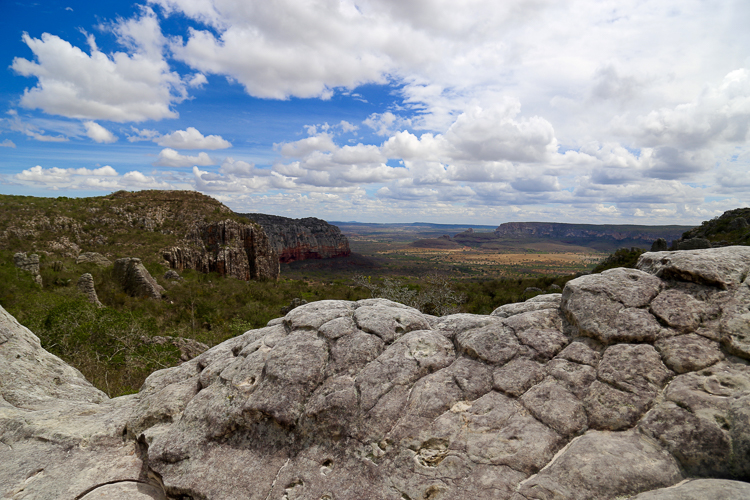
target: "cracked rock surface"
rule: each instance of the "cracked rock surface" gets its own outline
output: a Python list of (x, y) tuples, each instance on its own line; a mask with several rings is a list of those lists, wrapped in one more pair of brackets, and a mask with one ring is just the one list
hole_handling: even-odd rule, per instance
[(637, 269), (616, 269), (574, 279), (562, 292), (501, 308), (490, 316), (462, 314), (436, 318), (384, 299), (315, 302), (297, 307), (283, 318), (217, 345), (182, 365), (152, 373), (138, 394), (110, 399), (83, 379), (79, 372), (42, 349), (37, 338), (0, 308), (0, 495), (5, 499), (36, 498), (326, 500), (509, 499), (513, 500), (618, 499), (660, 500), (750, 498), (750, 247), (644, 253)]

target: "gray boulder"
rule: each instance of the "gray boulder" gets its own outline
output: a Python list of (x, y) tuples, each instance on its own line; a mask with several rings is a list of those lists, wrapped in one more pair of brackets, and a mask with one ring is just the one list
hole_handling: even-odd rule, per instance
[(115, 278), (123, 288), (125, 292), (132, 296), (145, 297), (160, 299), (165, 290), (156, 281), (138, 258), (122, 258), (116, 260), (114, 264), (114, 274)]
[(507, 317), (460, 314), (431, 319), (414, 309), (383, 299), (314, 302), (296, 307), (284, 317), (215, 346), (179, 366), (152, 373), (137, 394), (109, 400), (76, 371), (39, 347), (37, 338), (0, 309), (0, 490), (18, 498), (323, 499), (509, 499), (516, 500), (744, 498), (750, 474), (750, 354), (744, 349), (750, 295), (742, 270), (750, 264), (750, 249), (729, 248), (643, 254), (641, 270), (617, 269), (569, 281), (560, 297), (534, 298)]
[(654, 241), (652, 245), (650, 250), (651, 252), (666, 251), (668, 250), (668, 244), (665, 238), (658, 238), (658, 239)]
[(90, 273), (86, 273), (81, 276), (77, 282), (77, 287), (87, 298), (90, 302), (98, 307), (104, 307), (102, 303), (99, 300), (95, 289), (93, 277)]
[(712, 248), (711, 242), (705, 238), (696, 237), (678, 241), (673, 245), (675, 250), (691, 250)]
[(36, 254), (32, 254), (28, 255), (24, 252), (19, 252), (14, 255), (14, 262), (15, 266), (27, 272), (31, 273), (34, 281), (41, 286), (42, 284), (42, 279), (40, 272), (39, 256)]

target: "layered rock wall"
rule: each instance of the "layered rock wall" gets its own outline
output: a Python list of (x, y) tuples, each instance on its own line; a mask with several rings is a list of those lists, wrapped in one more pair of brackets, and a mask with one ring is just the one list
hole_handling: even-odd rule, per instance
[(279, 274), (279, 263), (278, 254), (262, 228), (254, 224), (245, 224), (230, 220), (196, 226), (189, 237), (179, 246), (171, 247), (163, 250), (163, 256), (172, 268), (179, 270), (192, 269), (202, 272), (216, 272), (223, 276), (231, 276), (242, 280), (259, 279), (277, 279)]
[(342, 235), (339, 228), (320, 219), (314, 218), (293, 219), (284, 217), (261, 214), (240, 214), (261, 225), (268, 236), (271, 243), (278, 254), (281, 263), (287, 263), (300, 260), (328, 258), (350, 255), (349, 243), (346, 237)]
[(299, 306), (266, 327), (232, 338), (177, 367), (154, 372), (138, 394), (109, 400), (72, 369), (41, 348), (36, 338), (0, 308), (0, 489), (8, 498), (119, 499), (132, 498), (209, 499), (402, 500), (406, 499), (607, 500), (750, 499), (750, 247), (729, 247), (709, 250), (645, 253), (636, 269), (615, 269), (569, 281), (562, 292), (499, 308), (489, 316), (462, 314), (434, 317), (385, 299), (315, 302)]

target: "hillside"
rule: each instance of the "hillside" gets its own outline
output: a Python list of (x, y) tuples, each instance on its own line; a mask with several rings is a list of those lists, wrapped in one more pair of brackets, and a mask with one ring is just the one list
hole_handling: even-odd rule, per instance
[(161, 262), (160, 249), (174, 245), (189, 233), (193, 226), (228, 220), (246, 224), (246, 220), (215, 199), (193, 191), (148, 191), (130, 192), (120, 191), (106, 196), (85, 198), (46, 198), (23, 196), (0, 195), (0, 248), (20, 252), (33, 252), (50, 257), (72, 258), (82, 252), (93, 251), (112, 257), (119, 257), (137, 255), (147, 262)]
[(750, 245), (750, 208), (739, 208), (727, 211), (720, 216), (708, 221), (704, 221), (700, 226), (690, 229), (683, 234), (678, 243), (683, 243), (688, 240), (701, 239), (706, 239), (715, 247), (719, 246), (738, 245)]

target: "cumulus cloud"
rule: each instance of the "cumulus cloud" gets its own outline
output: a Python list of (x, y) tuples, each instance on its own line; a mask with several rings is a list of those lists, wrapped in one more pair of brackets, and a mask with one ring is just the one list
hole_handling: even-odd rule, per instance
[(508, 99), (505, 103), (486, 109), (474, 107), (458, 116), (445, 135), (446, 139), (457, 151), (452, 155), (457, 159), (471, 159), (493, 161), (506, 160), (510, 161), (537, 162), (546, 160), (558, 149), (552, 125), (545, 119), (535, 116), (529, 118), (515, 119), (520, 112), (520, 105), (518, 101)]
[(363, 124), (374, 130), (377, 135), (382, 136), (392, 135), (393, 133), (401, 131), (412, 125), (412, 121), (410, 119), (396, 115), (391, 112), (387, 112), (383, 113), (372, 113), (367, 119), (363, 121)]
[(12, 176), (13, 180), (23, 185), (32, 185), (52, 190), (68, 189), (73, 190), (100, 191), (110, 191), (120, 189), (175, 189), (175, 185), (137, 171), (130, 171), (121, 176), (111, 165), (93, 169), (83, 168), (47, 168), (37, 165)]
[(691, 150), (704, 148), (714, 143), (726, 143), (741, 144), (746, 142), (750, 136), (750, 71), (744, 67), (728, 73), (719, 85), (706, 87), (695, 100), (683, 103), (671, 108), (659, 108), (635, 119), (633, 123), (629, 123), (627, 117), (615, 119), (615, 123), (621, 131), (635, 135), (647, 146), (657, 146), (662, 145)]
[(98, 143), (111, 143), (116, 142), (118, 138), (111, 132), (102, 126), (92, 121), (87, 121), (83, 123), (86, 130), (86, 135), (93, 140)]
[(520, 103), (507, 99), (505, 103), (488, 108), (474, 107), (460, 114), (444, 134), (425, 133), (419, 138), (406, 131), (399, 132), (389, 138), (383, 145), (382, 150), (390, 158), (453, 161), (481, 161), (540, 162), (550, 160), (557, 149), (557, 143), (552, 125), (541, 117), (518, 118), (520, 111)]
[(53, 34), (43, 33), (40, 40), (24, 33), (22, 39), (34, 55), (34, 62), (17, 56), (10, 67), (20, 75), (37, 79), (36, 86), (25, 90), (20, 102), (23, 107), (42, 110), (47, 113), (71, 118), (120, 122), (154, 120), (179, 116), (170, 106), (187, 98), (185, 84), (176, 72), (172, 72), (161, 51), (165, 40), (160, 30), (157, 17), (151, 9), (144, 8), (139, 17), (114, 23), (112, 29), (121, 45), (125, 46), (130, 52), (118, 52), (108, 55), (99, 50), (92, 35), (87, 36), (90, 54)]
[(175, 150), (168, 148), (164, 148), (159, 154), (157, 160), (153, 164), (154, 166), (175, 167), (208, 166), (217, 164), (216, 160), (212, 159), (207, 153), (202, 152), (195, 156), (182, 155)]
[[(290, 143), (274, 144), (280, 151), (283, 156), (288, 157), (302, 157), (318, 151), (331, 151), (337, 148), (330, 134), (326, 133), (322, 133)], [(313, 128), (309, 131), (315, 133), (317, 129)]]
[(16, 148), (15, 142), (14, 144), (12, 140), (6, 139), (1, 142), (0, 143), (0, 147), (5, 147)]
[(161, 146), (180, 149), (205, 149), (211, 150), (231, 148), (232, 144), (228, 141), (217, 135), (203, 136), (195, 127), (189, 127), (185, 130), (179, 130), (172, 133), (155, 138), (154, 141)]

